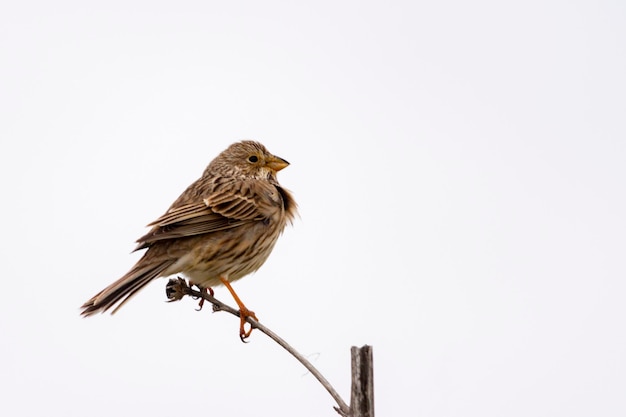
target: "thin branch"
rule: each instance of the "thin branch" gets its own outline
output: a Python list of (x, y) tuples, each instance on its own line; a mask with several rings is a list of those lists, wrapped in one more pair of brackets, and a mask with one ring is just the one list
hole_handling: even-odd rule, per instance
[[(347, 417), (350, 413), (350, 409), (337, 392), (321, 373), (302, 355), (275, 333), (251, 317), (247, 317), (246, 320), (254, 329), (257, 329), (268, 336), (292, 355), (317, 379), (333, 398), (339, 407), (332, 407), (342, 416)], [(170, 279), (166, 287), (166, 293), (169, 301), (179, 301), (184, 295), (188, 295), (194, 298), (200, 298), (209, 302), (213, 305), (213, 311), (225, 311), (235, 316), (239, 317), (239, 310), (233, 308), (218, 300), (206, 292), (195, 290), (189, 286), (185, 280), (180, 277), (176, 279)]]

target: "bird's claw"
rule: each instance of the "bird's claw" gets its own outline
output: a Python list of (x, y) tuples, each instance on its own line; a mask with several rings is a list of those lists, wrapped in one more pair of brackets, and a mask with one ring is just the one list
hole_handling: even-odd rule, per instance
[(250, 326), (246, 332), (245, 326), (248, 316), (258, 322), (258, 319), (253, 311), (247, 309), (239, 310), (240, 322), (240, 330), (239, 335), (242, 342), (247, 343), (246, 339), (250, 336), (252, 331), (254, 327), (251, 323), (248, 323)]
[[(212, 298), (214, 295), (214, 290), (210, 287), (205, 288), (196, 285), (200, 291), (201, 293), (210, 295)], [(197, 297), (201, 299), (200, 300), (197, 308), (196, 311), (201, 311), (203, 307), (205, 300), (203, 297)]]

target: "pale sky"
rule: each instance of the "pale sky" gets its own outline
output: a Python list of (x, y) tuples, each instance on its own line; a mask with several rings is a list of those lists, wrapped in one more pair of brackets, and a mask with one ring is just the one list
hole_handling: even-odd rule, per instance
[[(6, 416), (334, 416), (332, 398), (294, 359), (256, 331), (245, 345), (238, 340), (238, 319), (224, 313), (196, 312), (196, 301), (165, 304), (165, 278), (154, 282), (116, 314), (81, 319), (78, 306), (130, 269), (140, 254), (130, 254), (135, 242), (220, 151), (238, 139), (256, 139), (292, 164), (278, 176), (299, 202), (300, 217), (283, 235), (267, 263), (255, 274), (235, 283), (235, 289), (259, 319), (308, 357), (349, 402), (349, 346), (371, 344), (374, 350), (376, 411), (378, 416), (626, 416), (626, 125), (626, 4), (622, 1), (427, 2), (125, 1), (3, 2), (0, 6), (0, 179), (4, 197), (1, 248), (5, 286), (0, 309), (0, 403)], [(225, 288), (217, 287), (215, 296), (234, 305)]]

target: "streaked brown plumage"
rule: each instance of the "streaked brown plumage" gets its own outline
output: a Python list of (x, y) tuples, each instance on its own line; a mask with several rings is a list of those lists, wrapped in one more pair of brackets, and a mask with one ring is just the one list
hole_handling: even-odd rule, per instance
[(208, 288), (222, 284), (226, 285), (238, 304), (242, 313), (240, 333), (243, 339), (250, 334), (243, 331), (245, 316), (255, 316), (239, 300), (229, 283), (239, 279), (257, 270), (267, 259), (284, 227), (293, 220), (297, 210), (295, 202), (290, 193), (279, 185), (275, 173), (289, 165), (286, 161), (269, 153), (262, 144), (252, 141), (242, 141), (231, 145), (210, 163), (200, 178), (187, 188), (171, 206), (164, 215), (149, 225), (153, 228), (144, 236), (139, 239), (136, 250), (147, 249), (143, 256), (127, 274), (94, 296), (81, 307), (84, 316), (106, 311), (115, 306), (113, 314), (135, 294), (153, 279), (181, 273), (188, 277), (191, 283), (203, 288)]

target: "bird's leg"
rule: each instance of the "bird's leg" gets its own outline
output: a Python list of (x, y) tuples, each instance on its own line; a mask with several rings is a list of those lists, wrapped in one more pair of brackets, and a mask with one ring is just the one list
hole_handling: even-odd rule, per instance
[[(198, 285), (196, 285), (203, 294), (207, 294), (208, 293), (212, 298), (214, 295), (214, 290), (210, 287), (205, 288)], [(199, 305), (198, 309), (195, 310), (197, 311), (201, 311), (203, 307), (205, 300), (203, 297), (200, 297)]]
[(239, 308), (240, 322), (240, 339), (245, 343), (245, 339), (249, 337), (252, 331), (252, 325), (247, 332), (245, 329), (246, 318), (250, 317), (257, 321), (258, 319), (253, 311), (249, 310), (243, 303), (234, 290), (231, 285), (229, 281), (222, 277), (219, 278), (229, 291), (237, 304)]

